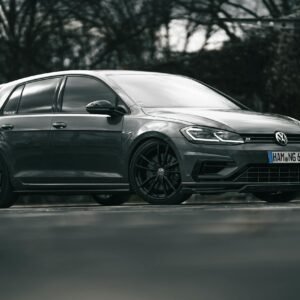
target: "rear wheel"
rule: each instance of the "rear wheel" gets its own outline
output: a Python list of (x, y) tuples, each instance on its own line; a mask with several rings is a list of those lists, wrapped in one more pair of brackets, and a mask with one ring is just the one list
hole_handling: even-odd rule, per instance
[(116, 205), (120, 205), (126, 202), (130, 197), (130, 195), (124, 194), (126, 195), (116, 194), (111, 195), (107, 195), (95, 194), (97, 195), (93, 195), (94, 200), (99, 204), (103, 205), (112, 206)]
[(133, 156), (130, 164), (129, 171), (130, 181), (133, 191), (150, 204), (179, 204), (189, 198), (190, 194), (182, 194), (181, 177), (179, 166), (179, 162), (173, 150), (168, 143), (160, 140), (151, 139), (140, 146)]
[(0, 167), (1, 181), (0, 202), (0, 208), (7, 208), (13, 205), (16, 201), (18, 197), (17, 194), (13, 193), (13, 190), (10, 182), (8, 170), (5, 164), (1, 159), (0, 161)]
[(295, 199), (296, 198), (298, 193), (296, 192), (276, 192), (272, 193), (262, 192), (260, 193), (254, 193), (255, 196), (261, 200), (271, 203), (284, 203), (289, 202)]

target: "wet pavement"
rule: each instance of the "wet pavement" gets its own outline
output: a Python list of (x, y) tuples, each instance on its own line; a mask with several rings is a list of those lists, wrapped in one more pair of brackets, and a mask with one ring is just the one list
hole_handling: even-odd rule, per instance
[(0, 211), (0, 295), (3, 300), (41, 300), (56, 299), (73, 300), (104, 299), (141, 300), (160, 299), (164, 300), (175, 299), (231, 300), (238, 299), (299, 299), (300, 289), (299, 279), (300, 271), (300, 201), (284, 204), (272, 205), (261, 202), (242, 202), (203, 201), (175, 206), (153, 206), (141, 204), (131, 204), (118, 207), (103, 207), (89, 203), (85, 204), (19, 205), (7, 210)]

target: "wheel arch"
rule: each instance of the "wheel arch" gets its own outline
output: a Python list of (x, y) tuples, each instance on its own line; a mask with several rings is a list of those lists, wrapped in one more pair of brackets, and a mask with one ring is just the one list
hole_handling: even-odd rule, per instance
[(163, 133), (155, 131), (150, 131), (152, 132), (148, 132), (144, 133), (135, 139), (131, 146), (129, 150), (127, 164), (128, 173), (129, 173), (129, 169), (132, 158), (134, 154), (140, 146), (149, 140), (154, 139), (166, 142), (168, 143), (176, 155), (179, 161), (180, 167), (181, 165), (181, 156), (175, 144), (169, 136)]
[[(163, 189), (163, 196), (156, 196), (148, 191), (148, 192), (140, 188), (139, 182), (137, 181), (133, 172), (135, 167), (134, 164), (135, 159), (134, 159), (136, 151), (139, 153), (139, 148), (145, 149), (143, 144), (152, 141), (155, 146), (155, 141), (168, 143), (169, 152), (171, 149), (173, 153), (172, 156), (176, 155), (177, 160), (179, 164), (179, 171), (182, 176), (182, 158), (180, 155), (175, 143), (172, 138), (162, 133), (156, 132), (148, 132), (140, 136), (135, 142), (132, 146), (131, 149), (128, 161), (128, 175), (130, 186), (131, 191), (137, 194), (147, 202), (151, 204), (179, 204), (186, 200), (190, 195), (183, 191), (181, 183), (181, 178), (177, 177), (176, 182), (173, 182), (173, 188)], [(151, 142), (147, 145), (151, 145)]]

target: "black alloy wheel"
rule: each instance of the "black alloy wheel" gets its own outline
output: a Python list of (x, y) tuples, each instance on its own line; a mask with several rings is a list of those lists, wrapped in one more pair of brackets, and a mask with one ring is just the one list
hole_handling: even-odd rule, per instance
[(177, 204), (181, 203), (189, 198), (190, 194), (182, 194), (181, 175), (179, 166), (179, 162), (173, 150), (168, 143), (160, 140), (152, 139), (146, 142), (141, 146), (138, 149), (134, 154), (130, 164), (130, 180), (131, 186), (135, 193), (136, 193), (146, 201), (152, 204)]

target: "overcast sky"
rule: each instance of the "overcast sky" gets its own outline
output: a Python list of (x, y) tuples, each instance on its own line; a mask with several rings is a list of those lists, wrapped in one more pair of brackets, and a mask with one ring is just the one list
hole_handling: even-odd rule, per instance
[[(178, 51), (182, 51), (184, 47), (185, 41), (185, 27), (183, 22), (179, 20), (172, 21), (170, 28), (170, 42), (172, 49)], [(187, 49), (188, 52), (192, 52), (197, 51), (202, 48), (205, 40), (205, 30), (199, 30), (190, 38), (189, 43)], [(211, 49), (220, 48), (223, 42), (227, 40), (228, 38), (224, 31), (220, 30), (212, 36), (209, 40), (209, 45), (206, 46), (207, 49)]]

